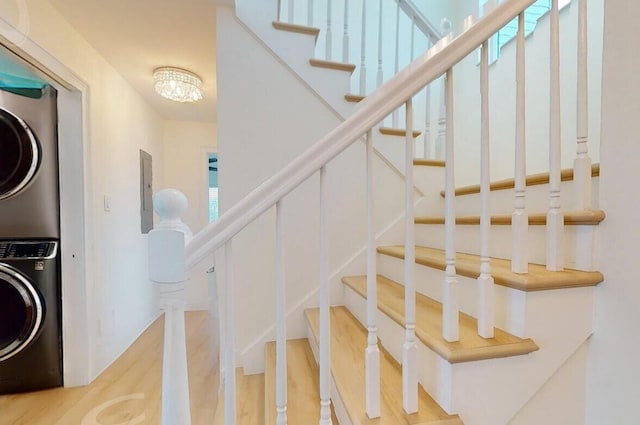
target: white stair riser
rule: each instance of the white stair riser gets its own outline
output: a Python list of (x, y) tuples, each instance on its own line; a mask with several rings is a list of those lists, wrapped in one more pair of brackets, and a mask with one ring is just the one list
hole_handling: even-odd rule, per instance
[(444, 187), (445, 181), (445, 168), (432, 166), (416, 165), (414, 168), (414, 185), (424, 194), (424, 199), (421, 203), (422, 208), (416, 208), (416, 216), (433, 215), (443, 215), (444, 207), (443, 199), (439, 196), (440, 188)]
[[(549, 204), (549, 184), (540, 185), (528, 186), (526, 192), (526, 209), (530, 212), (546, 212)], [(490, 211), (493, 213), (511, 213), (514, 209), (514, 189), (492, 190), (490, 198)], [(479, 215), (481, 206), (480, 201), (480, 193), (456, 196), (455, 209), (456, 215)], [(575, 193), (573, 181), (566, 181), (561, 183), (561, 209), (567, 211), (576, 210), (575, 202), (573, 194)], [(599, 178), (597, 177), (592, 179), (592, 209), (599, 209), (598, 197)], [(443, 212), (444, 210), (444, 198), (441, 197), (441, 206)]]
[[(522, 315), (529, 318), (524, 330), (540, 347), (540, 351), (528, 355), (456, 364), (449, 363), (419, 341), (419, 383), (448, 413), (460, 413), (465, 425), (498, 425), (507, 424), (509, 419), (515, 414), (575, 351), (592, 333), (593, 288), (576, 288), (551, 291), (532, 292), (524, 295), (525, 301), (513, 307), (522, 310)], [(384, 348), (400, 363), (402, 358), (403, 328), (378, 309), (377, 321), (378, 335)], [(366, 300), (345, 285), (345, 304), (361, 323), (365, 323), (366, 311)], [(566, 318), (568, 310), (572, 313), (570, 318)]]
[[(593, 270), (594, 237), (598, 226), (583, 225), (575, 226), (565, 226), (564, 248), (565, 258), (565, 267), (582, 270)], [(491, 229), (489, 240), (489, 252), (491, 257), (510, 259), (512, 254), (512, 231), (510, 225), (493, 225)], [(457, 225), (455, 231), (455, 245), (457, 251), (476, 255), (480, 255), (480, 227), (476, 225)], [(536, 225), (529, 227), (528, 241), (529, 263), (546, 264), (546, 226)], [(444, 249), (445, 245), (445, 234), (444, 225), (417, 224), (415, 228), (416, 244), (433, 248)]]
[[(495, 296), (496, 326), (520, 337), (524, 337), (525, 321), (524, 308), (526, 300), (526, 294), (522, 291), (516, 290), (495, 284)], [(414, 272), (416, 291), (441, 303), (443, 298), (443, 283), (445, 278), (444, 271), (416, 264)], [(458, 276), (460, 308), (461, 311), (474, 317), (478, 317), (478, 291), (476, 279)], [(377, 264), (379, 273), (401, 284), (404, 280), (404, 260), (399, 259), (385, 255), (378, 254)]]

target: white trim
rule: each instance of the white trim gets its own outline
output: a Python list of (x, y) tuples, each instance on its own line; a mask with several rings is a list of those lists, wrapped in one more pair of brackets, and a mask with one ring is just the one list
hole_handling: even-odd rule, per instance
[(63, 241), (61, 245), (62, 267), (63, 348), (64, 382), (66, 387), (86, 385), (97, 375), (92, 374), (95, 340), (90, 324), (95, 322), (91, 312), (92, 290), (87, 285), (91, 261), (86, 241), (91, 232), (91, 221), (88, 214), (91, 183), (89, 125), (89, 86), (84, 80), (19, 30), (0, 17), (0, 43), (51, 78), (58, 91), (58, 104), (67, 106), (58, 110), (59, 130), (59, 140), (65, 140), (65, 144), (59, 144), (61, 152), (60, 157), (61, 232)]

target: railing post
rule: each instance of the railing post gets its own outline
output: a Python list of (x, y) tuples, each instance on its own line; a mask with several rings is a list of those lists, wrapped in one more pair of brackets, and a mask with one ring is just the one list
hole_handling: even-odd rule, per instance
[(331, 354), (330, 343), (331, 339), (330, 326), (330, 315), (328, 269), (328, 259), (326, 209), (328, 200), (326, 194), (326, 165), (320, 169), (320, 263), (319, 267), (320, 301), (319, 361), (320, 385), (320, 425), (332, 425), (331, 412)]
[(574, 162), (574, 183), (577, 196), (577, 209), (591, 210), (591, 160), (588, 153), (588, 61), (587, 0), (579, 0), (578, 35), (578, 60), (577, 83), (577, 157)]
[(287, 357), (286, 348), (285, 285), (284, 271), (283, 234), (282, 202), (281, 200), (276, 203), (276, 307), (276, 408), (277, 414), (276, 425), (287, 425)]
[(366, 0), (362, 2), (362, 19), (361, 42), (361, 55), (360, 78), (360, 95), (362, 96), (366, 95), (366, 33), (366, 6), (367, 2)]
[(405, 412), (409, 414), (417, 412), (418, 406), (418, 399), (417, 394), (418, 390), (417, 347), (415, 332), (416, 318), (415, 305), (416, 301), (414, 275), (415, 261), (415, 219), (413, 193), (414, 189), (414, 177), (413, 162), (414, 154), (413, 121), (412, 99), (408, 99), (406, 103), (406, 121), (407, 125), (405, 147), (405, 249), (404, 270), (406, 335), (403, 347), (403, 405)]
[(349, 63), (349, 22), (348, 24), (349, 16), (349, 0), (344, 0), (344, 22), (343, 45), (343, 52), (342, 59), (343, 63)]
[[(425, 88), (425, 126), (423, 140), (423, 158), (428, 159), (431, 155), (431, 84), (428, 84)], [(427, 41), (427, 47), (428, 49), (431, 45), (430, 41)]]
[(547, 263), (546, 268), (551, 271), (563, 271), (563, 248), (564, 218), (561, 209), (561, 129), (560, 88), (559, 7), (558, 0), (552, 0), (552, 8), (550, 12), (551, 29), (550, 64), (550, 145), (549, 149), (550, 161), (549, 179), (550, 191), (549, 210), (547, 214)]
[(446, 86), (446, 76), (442, 76), (440, 79), (441, 89), (440, 91), (441, 93), (439, 105), (438, 128), (438, 133), (436, 138), (435, 149), (435, 159), (443, 159), (443, 149), (446, 142), (447, 121), (446, 112), (446, 104), (445, 100)]
[(481, 215), (480, 222), (481, 244), (481, 268), (478, 280), (479, 301), (478, 318), (478, 334), (484, 338), (492, 338), (494, 334), (494, 322), (495, 318), (494, 305), (494, 280), (491, 274), (489, 250), (489, 242), (491, 221), (489, 200), (490, 190), (490, 162), (489, 101), (489, 78), (488, 74), (489, 52), (489, 44), (486, 40), (482, 45), (481, 54)]
[(311, 27), (313, 26), (314, 18), (314, 1), (312, 0), (308, 0), (307, 3), (307, 24), (310, 28)]
[(236, 377), (235, 346), (234, 321), (234, 292), (233, 269), (233, 263), (232, 240), (230, 239), (225, 244), (225, 271), (226, 277), (224, 285), (226, 297), (225, 322), (226, 326), (225, 333), (225, 411), (225, 425), (235, 425), (237, 416), (236, 389)]
[(160, 223), (148, 234), (149, 258), (149, 278), (159, 286), (160, 297), (159, 304), (165, 314), (162, 382), (162, 425), (191, 424), (189, 389), (184, 313), (185, 309), (184, 292), (184, 282), (186, 278), (185, 255), (185, 243), (191, 236), (191, 230), (179, 219), (187, 209), (188, 203), (186, 197), (180, 192), (174, 189), (165, 189), (155, 194), (153, 201), (155, 211), (160, 217)]
[(511, 265), (513, 273), (528, 273), (528, 214), (526, 210), (526, 131), (525, 124), (526, 120), (525, 109), (525, 24), (524, 13), (521, 13), (518, 18), (517, 49), (516, 78), (516, 133), (514, 186), (515, 190), (514, 211), (512, 215), (512, 249), (513, 253)]
[(367, 416), (371, 419), (380, 417), (380, 353), (378, 348), (376, 319), (377, 309), (377, 284), (374, 209), (374, 185), (373, 166), (374, 154), (372, 129), (367, 132), (366, 166), (367, 204), (367, 318), (368, 340), (367, 347), (365, 351), (366, 395), (366, 408)]
[(292, 24), (294, 23), (295, 16), (294, 18), (294, 12), (295, 0), (289, 0), (288, 3), (288, 22)]
[(378, 40), (378, 58), (377, 81), (377, 89), (381, 86), (383, 82), (383, 1), (381, 0), (379, 2)]
[(332, 4), (332, 0), (327, 0), (327, 18), (326, 39), (326, 43), (325, 50), (326, 60), (331, 60), (332, 58)]
[(455, 191), (453, 119), (453, 72), (451, 68), (446, 72), (445, 85), (446, 125), (445, 160), (445, 253), (446, 265), (443, 292), (443, 336), (446, 341), (453, 342), (459, 340), (459, 326), (458, 322), (459, 310), (459, 292), (456, 268), (456, 256), (454, 235), (455, 231)]
[[(396, 15), (396, 24), (395, 31), (396, 29), (395, 38), (395, 58), (394, 75), (398, 73), (399, 69), (399, 59), (400, 27), (399, 29), (400, 23), (400, 6), (397, 2)], [(399, 109), (395, 109), (392, 114), (392, 128), (398, 128), (399, 124)]]

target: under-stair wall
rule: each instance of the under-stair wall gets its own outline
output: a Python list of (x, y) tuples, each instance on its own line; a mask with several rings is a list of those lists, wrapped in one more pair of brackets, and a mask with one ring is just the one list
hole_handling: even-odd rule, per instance
[[(221, 214), (336, 125), (342, 120), (324, 103), (239, 22), (231, 8), (219, 8), (217, 15), (217, 64), (218, 80), (225, 83), (218, 86), (218, 153), (225, 166), (220, 169), (220, 184), (226, 189), (220, 193)], [(238, 361), (249, 373), (263, 370), (264, 341), (274, 339), (273, 325), (275, 321), (274, 258), (275, 237), (273, 209), (247, 227), (234, 241), (234, 273), (235, 287)], [(364, 266), (365, 217), (365, 143), (356, 143), (327, 167), (331, 202), (328, 206), (329, 234), (329, 275), (336, 274), (332, 294), (332, 303), (341, 304), (340, 272), (344, 264), (361, 270)], [(290, 313), (288, 332), (289, 338), (304, 337), (306, 330), (302, 313), (304, 308), (317, 305), (318, 269), (318, 180), (317, 176), (304, 183), (283, 201), (286, 226), (285, 235), (286, 289), (287, 309)], [(403, 179), (379, 158), (376, 162), (376, 220), (381, 230), (402, 215), (402, 193)], [(360, 252), (355, 264), (351, 260)]]

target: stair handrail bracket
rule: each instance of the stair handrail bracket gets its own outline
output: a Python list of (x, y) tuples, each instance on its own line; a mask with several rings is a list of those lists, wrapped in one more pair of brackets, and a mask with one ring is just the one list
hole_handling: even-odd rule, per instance
[(492, 11), (465, 28), (455, 39), (450, 35), (445, 37), (363, 100), (354, 114), (313, 145), (285, 167), (252, 191), (244, 198), (233, 206), (216, 221), (208, 225), (195, 235), (186, 245), (186, 267), (190, 268), (228, 241), (245, 227), (310, 177), (395, 110), (425, 86), (435, 80), (458, 63), (529, 6), (536, 0), (509, 0), (496, 6)]

